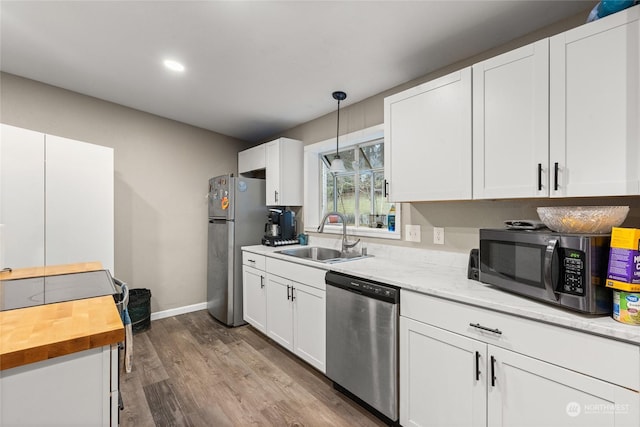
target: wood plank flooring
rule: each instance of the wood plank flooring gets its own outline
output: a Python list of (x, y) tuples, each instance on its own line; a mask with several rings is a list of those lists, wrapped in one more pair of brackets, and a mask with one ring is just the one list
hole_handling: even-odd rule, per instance
[(153, 321), (150, 329), (134, 335), (133, 368), (131, 373), (122, 372), (120, 386), (126, 410), (120, 412), (122, 427), (167, 426), (348, 426), (381, 426), (386, 425), (333, 388), (331, 382), (323, 375), (249, 326), (227, 328), (215, 320), (205, 310)]

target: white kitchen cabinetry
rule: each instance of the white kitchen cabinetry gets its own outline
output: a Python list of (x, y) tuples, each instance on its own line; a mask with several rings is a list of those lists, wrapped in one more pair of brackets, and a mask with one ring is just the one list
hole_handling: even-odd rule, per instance
[(16, 268), (45, 265), (45, 209), (44, 198), (45, 186), (44, 151), (45, 143), (43, 134), (33, 131), (2, 124), (0, 143), (0, 269), (5, 267)]
[(267, 258), (267, 279), (266, 283), (267, 305), (267, 335), (275, 341), (307, 362), (322, 372), (326, 372), (326, 326), (325, 322), (326, 296), (324, 279), (325, 271), (318, 269), (275, 259)]
[(626, 10), (562, 33), (550, 39), (550, 140), (551, 197), (640, 195), (640, 94), (640, 7), (636, 6)]
[(243, 312), (244, 320), (261, 332), (266, 334), (266, 306), (267, 302), (266, 295), (266, 283), (265, 260), (264, 256), (247, 252), (243, 252)]
[(238, 153), (238, 173), (241, 174), (263, 169), (265, 169), (266, 165), (265, 144), (259, 145)]
[(549, 196), (549, 135), (549, 40), (545, 39), (473, 65), (473, 199), (495, 198), (544, 197)]
[(118, 357), (117, 346), (105, 346), (18, 367), (0, 371), (0, 425), (7, 426), (29, 425), (104, 426), (118, 426)]
[(96, 261), (100, 261), (104, 268), (114, 272), (114, 176), (113, 149), (50, 135), (46, 135), (46, 189), (45, 193), (46, 207), (46, 264), (51, 265)]
[(303, 145), (301, 141), (285, 138), (280, 138), (265, 144), (266, 172), (265, 170), (266, 182), (266, 204), (269, 206), (299, 206), (303, 205)]
[[(502, 426), (636, 426), (640, 424), (640, 376), (640, 356), (638, 346), (569, 330), (403, 290), (401, 294), (400, 353), (401, 425)], [(616, 353), (616, 365), (630, 368), (622, 375), (602, 366), (602, 360)]]
[(393, 202), (468, 199), (472, 198), (472, 90), (471, 68), (469, 67), (388, 97), (384, 100), (385, 116), (385, 178), (388, 182), (389, 199)]
[(403, 426), (443, 426), (478, 427), (486, 425), (486, 383), (475, 378), (476, 352), (481, 363), (486, 360), (486, 345), (476, 340), (471, 339), (404, 317), (400, 317), (400, 382), (401, 422)]
[(22, 129), (2, 124), (1, 160), (2, 164), (1, 221), (2, 267), (17, 268), (94, 261), (100, 261), (104, 268), (114, 273), (114, 228), (113, 149)]

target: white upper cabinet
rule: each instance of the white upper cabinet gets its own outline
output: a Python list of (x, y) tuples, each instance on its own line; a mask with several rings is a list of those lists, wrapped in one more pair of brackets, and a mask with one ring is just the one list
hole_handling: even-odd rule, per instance
[(45, 196), (44, 156), (45, 136), (41, 133), (2, 124), (0, 143), (0, 268), (19, 268), (45, 265)]
[(551, 197), (635, 195), (640, 193), (640, 8), (636, 6), (550, 38), (550, 139)]
[(238, 173), (241, 174), (246, 173), (257, 170), (265, 169), (266, 165), (265, 148), (265, 143), (260, 145), (256, 146), (238, 153)]
[(0, 185), (0, 225), (1, 268), (21, 268), (94, 261), (98, 261), (114, 275), (114, 212), (113, 149), (5, 125), (2, 125)]
[(473, 65), (473, 199), (497, 198), (544, 197), (549, 196), (549, 159), (549, 40), (545, 39)]
[(303, 206), (303, 145), (301, 141), (285, 138), (280, 138), (265, 144), (266, 172), (266, 206)]
[(46, 259), (47, 265), (52, 265), (96, 261), (101, 262), (103, 267), (114, 274), (114, 174), (113, 149), (111, 148), (46, 134)]
[(388, 182), (389, 199), (393, 202), (465, 199), (472, 199), (472, 165), (471, 68), (469, 67), (386, 98), (384, 102), (385, 113), (385, 177)]

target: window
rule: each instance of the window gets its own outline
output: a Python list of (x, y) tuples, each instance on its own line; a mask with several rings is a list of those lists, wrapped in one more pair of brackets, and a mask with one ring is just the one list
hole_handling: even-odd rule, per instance
[[(324, 215), (328, 212), (336, 211), (344, 214), (347, 220), (348, 232), (352, 235), (400, 239), (400, 205), (389, 203), (384, 194), (384, 141), (382, 124), (340, 137), (340, 156), (345, 164), (346, 172), (335, 174), (330, 171), (330, 165), (335, 156), (335, 138), (305, 146), (305, 205), (304, 222), (306, 231), (315, 231)], [(342, 233), (342, 224), (332, 224), (328, 222), (323, 232)], [(396, 226), (394, 231), (388, 230), (388, 215), (392, 207), (395, 209), (395, 220)]]
[(339, 153), (345, 164), (346, 172), (335, 174), (329, 171), (331, 162), (335, 156), (335, 152), (322, 154), (322, 213), (337, 211), (343, 213), (347, 219), (347, 225), (358, 227), (380, 228), (388, 229), (387, 215), (391, 208), (391, 204), (387, 202), (384, 193), (384, 139), (378, 139), (374, 141), (349, 147)]

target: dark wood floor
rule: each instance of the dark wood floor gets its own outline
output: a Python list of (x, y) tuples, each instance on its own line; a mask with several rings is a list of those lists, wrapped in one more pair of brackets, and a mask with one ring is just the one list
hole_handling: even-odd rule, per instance
[(121, 374), (121, 389), (126, 409), (121, 412), (121, 427), (166, 426), (245, 426), (249, 425), (272, 426), (383, 426), (384, 424), (346, 397), (334, 390), (329, 380), (321, 374), (249, 326), (228, 328), (217, 322), (205, 310), (155, 321), (148, 331), (134, 334), (133, 372)]

